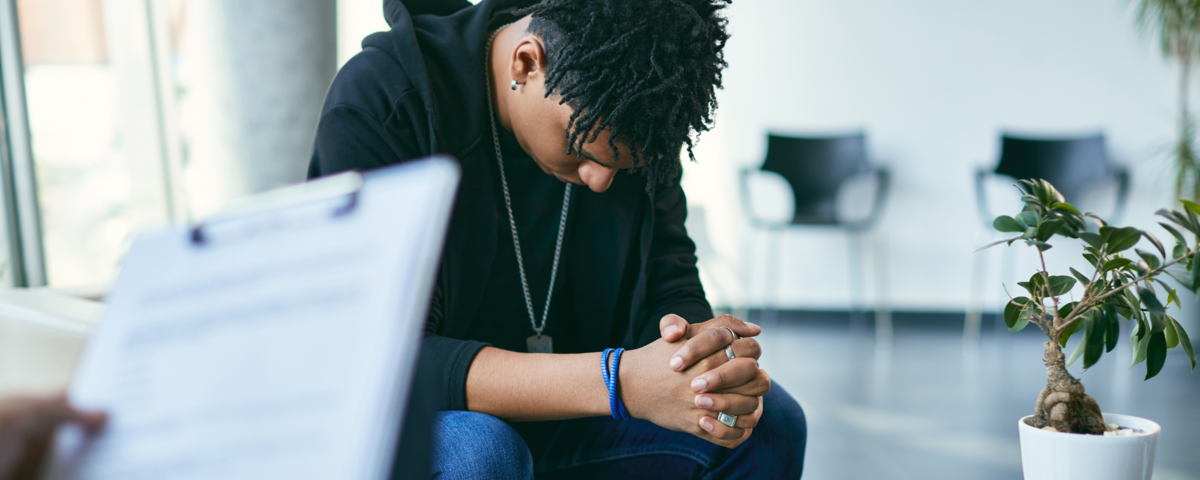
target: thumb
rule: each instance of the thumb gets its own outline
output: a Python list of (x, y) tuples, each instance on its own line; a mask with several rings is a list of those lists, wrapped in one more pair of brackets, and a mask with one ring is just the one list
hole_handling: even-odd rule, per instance
[(688, 322), (680, 316), (673, 314), (667, 314), (660, 321), (660, 333), (663, 340), (669, 343), (674, 342), (680, 339), (685, 335), (688, 326)]

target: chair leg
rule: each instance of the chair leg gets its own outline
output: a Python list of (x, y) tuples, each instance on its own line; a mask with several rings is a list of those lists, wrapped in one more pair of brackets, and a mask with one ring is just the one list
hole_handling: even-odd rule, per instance
[(779, 304), (780, 290), (779, 286), (780, 278), (780, 258), (782, 247), (783, 237), (786, 231), (785, 229), (779, 229), (774, 231), (768, 231), (769, 252), (765, 269), (768, 277), (767, 281), (767, 285), (763, 292), (769, 292), (769, 301), (771, 316), (763, 318), (766, 322), (773, 325), (778, 322), (779, 316)]
[(878, 237), (865, 231), (862, 235), (867, 236), (872, 253), (876, 289), (875, 300), (875, 322), (876, 348), (881, 351), (890, 352), (892, 347), (893, 339), (893, 327), (890, 306), (890, 291), (888, 287), (888, 276), (886, 250), (883, 245), (879, 244)]
[[(981, 307), (980, 292), (982, 288), (983, 279), (986, 275), (987, 265), (987, 251), (977, 252), (972, 255), (970, 288), (965, 316), (963, 333), (964, 345), (973, 345), (978, 343), (980, 337), (982, 308)], [(975, 243), (980, 243), (978, 240), (980, 236), (977, 232)], [(985, 239), (990, 239), (990, 236), (985, 235)]]
[(848, 247), (848, 276), (850, 291), (849, 307), (850, 313), (850, 327), (852, 331), (857, 332), (865, 328), (866, 324), (866, 318), (863, 306), (865, 295), (864, 291), (863, 266), (864, 245), (862, 232), (857, 230), (846, 230)]

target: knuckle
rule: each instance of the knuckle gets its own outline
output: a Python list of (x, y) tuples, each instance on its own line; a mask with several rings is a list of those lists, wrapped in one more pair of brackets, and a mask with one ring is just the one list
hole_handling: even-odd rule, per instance
[(747, 353), (745, 356), (758, 359), (761, 355), (762, 351), (761, 345), (755, 339), (751, 338), (743, 339)]

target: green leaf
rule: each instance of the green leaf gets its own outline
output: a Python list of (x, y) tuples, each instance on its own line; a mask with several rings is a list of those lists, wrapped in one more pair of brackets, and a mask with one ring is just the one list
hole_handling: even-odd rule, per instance
[(1186, 247), (1181, 244), (1176, 244), (1172, 251), (1172, 259), (1178, 259), (1184, 256), (1187, 252)]
[(1064, 304), (1059, 308), (1058, 313), (1060, 318), (1065, 318), (1069, 316), (1072, 312), (1075, 306), (1077, 306), (1077, 302), (1070, 302), (1065, 304)]
[(1098, 225), (1102, 228), (1107, 226), (1107, 222), (1102, 218), (1096, 214), (1092, 212), (1085, 212), (1085, 216), (1089, 217), (1095, 220)]
[[(1080, 338), (1071, 354), (1066, 361), (1065, 366), (1069, 367), (1074, 364), (1077, 359), (1082, 356), (1086, 348), (1087, 342), (1087, 336), (1085, 335)], [(1085, 319), (1081, 319), (1076, 325), (1084, 323)], [(1064, 343), (1063, 347), (1065, 347)]]
[(1176, 239), (1178, 244), (1184, 245), (1189, 244), (1178, 230), (1171, 226), (1167, 224), (1159, 222), (1158, 224), (1170, 233)]
[[(1138, 292), (1142, 304), (1145, 305), (1146, 309), (1152, 313), (1156, 313), (1160, 315), (1165, 315), (1165, 309), (1154, 293), (1145, 287), (1139, 287)], [(1155, 329), (1156, 332), (1162, 330)]]
[(1016, 324), (1023, 309), (1022, 306), (1010, 301), (1006, 306), (1004, 310), (1004, 320), (1007, 327), (1011, 330)]
[(1039, 251), (1043, 251), (1043, 252), (1052, 248), (1052, 245), (1042, 241), (1034, 240), (1026, 240), (1026, 244), (1028, 245), (1037, 247)]
[(1193, 293), (1197, 293), (1197, 290), (1200, 289), (1200, 268), (1198, 268), (1199, 263), (1195, 261), (1194, 255), (1192, 259), (1189, 266), (1191, 275), (1190, 274), (1190, 279), (1189, 288)]
[(1162, 332), (1153, 333), (1149, 338), (1146, 361), (1147, 363), (1147, 373), (1145, 380), (1152, 378), (1160, 373), (1165, 363), (1167, 351), (1165, 336)]
[(1137, 273), (1139, 277), (1142, 277), (1148, 275), (1150, 271), (1149, 265), (1144, 261), (1137, 261), (1133, 266)]
[(1103, 239), (1098, 233), (1082, 231), (1077, 235), (1093, 248), (1100, 249), (1103, 243)]
[(1120, 331), (1119, 319), (1117, 315), (1116, 308), (1110, 304), (1106, 304), (1103, 309), (1106, 326), (1106, 331), (1105, 335), (1106, 343), (1106, 351), (1111, 352), (1116, 346), (1119, 339)]
[(1101, 269), (1102, 272), (1107, 272), (1115, 269), (1127, 267), (1133, 264), (1133, 261), (1129, 259), (1121, 257), (1117, 257), (1109, 260), (1104, 263)]
[(977, 253), (988, 248), (1007, 242), (1011, 244), (1011, 242), (1019, 239), (1022, 237), (1013, 237), (1015, 238), (1006, 239), (993, 242), (976, 249), (973, 253)]
[(1049, 284), (1051, 295), (1056, 296), (1066, 295), (1076, 284), (1076, 280), (1070, 276), (1051, 276), (1049, 280)]
[(1178, 295), (1176, 289), (1166, 288), (1164, 284), (1164, 289), (1167, 290), (1168, 297), (1168, 301), (1166, 305), (1169, 309), (1170, 304), (1173, 303), (1177, 306), (1178, 309), (1182, 310), (1182, 305), (1177, 295)]
[(1166, 348), (1169, 349), (1175, 348), (1179, 343), (1179, 338), (1174, 326), (1175, 323), (1171, 317), (1167, 316), (1163, 332), (1166, 340)]
[(1108, 240), (1106, 253), (1117, 253), (1131, 248), (1137, 244), (1141, 237), (1141, 232), (1135, 228), (1131, 227), (1127, 227), (1114, 230)]
[(1200, 216), (1200, 205), (1195, 202), (1186, 199), (1182, 199), (1181, 202), (1187, 210), (1192, 212)]
[(1037, 214), (1031, 211), (1023, 211), (1015, 217), (1015, 220), (1027, 228), (1036, 228), (1038, 222), (1038, 218)]
[(1061, 209), (1075, 214), (1076, 215), (1083, 215), (1075, 207), (1067, 203), (1063, 202), (1056, 202), (1052, 204), (1051, 203), (1050, 208), (1057, 209)]
[(1011, 217), (1002, 215), (996, 218), (993, 223), (993, 227), (1000, 232), (1006, 232), (1021, 233), (1025, 231), (1025, 226), (1023, 226)]
[(1052, 220), (1048, 220), (1038, 225), (1036, 239), (1041, 242), (1045, 242), (1053, 236), (1065, 222), (1060, 219), (1054, 219)]
[[(1193, 224), (1188, 217), (1176, 211), (1168, 209), (1161, 209), (1156, 212), (1156, 214), (1162, 216), (1195, 234), (1200, 228)], [(1189, 243), (1185, 241), (1184, 244)]]
[(1164, 271), (1184, 288), (1190, 290), (1192, 289), (1192, 279), (1190, 273), (1180, 268), (1169, 268)]
[[(1059, 341), (1061, 347), (1065, 347), (1070, 337), (1075, 333), (1081, 330), (1084, 322), (1081, 320), (1073, 323), (1060, 334)], [(1071, 302), (1060, 308), (1059, 314), (1060, 318), (1065, 318), (1070, 315), (1070, 313), (1077, 302)]]
[(1158, 258), (1153, 253), (1144, 251), (1139, 249), (1135, 249), (1135, 252), (1147, 263), (1147, 267), (1151, 270), (1158, 269), (1162, 264)]
[(1157, 313), (1151, 313), (1148, 315), (1150, 326), (1150, 333), (1159, 333), (1165, 330), (1167, 322), (1166, 315)]
[(1045, 281), (1047, 277), (1043, 272), (1037, 272), (1030, 276), (1029, 283), (1032, 288), (1037, 289), (1038, 294), (1032, 295), (1035, 297), (1041, 297), (1045, 296), (1045, 292), (1040, 291), (1046, 285)]
[(1080, 338), (1086, 345), (1084, 355), (1084, 370), (1089, 369), (1098, 361), (1104, 351), (1107, 323), (1104, 319), (1102, 313), (1098, 311), (1094, 311), (1089, 317), (1085, 328), (1086, 334)]
[(1070, 271), (1075, 278), (1086, 287), (1090, 283), (1088, 278), (1084, 275), (1073, 268), (1069, 268)]
[(1147, 231), (1141, 231), (1142, 236), (1151, 242), (1156, 248), (1164, 259), (1166, 258), (1166, 252), (1162, 243), (1151, 233)]
[(1180, 324), (1172, 318), (1170, 321), (1174, 324), (1175, 330), (1179, 338), (1179, 343), (1191, 363), (1192, 370), (1194, 370), (1197, 362), (1193, 351), (1193, 347), (1188, 337), (1186, 332)]
[(1130, 365), (1131, 368), (1146, 359), (1148, 352), (1148, 345), (1152, 335), (1149, 332), (1149, 326), (1139, 318), (1133, 330), (1137, 335), (1131, 335), (1130, 339), (1133, 349), (1133, 358)]

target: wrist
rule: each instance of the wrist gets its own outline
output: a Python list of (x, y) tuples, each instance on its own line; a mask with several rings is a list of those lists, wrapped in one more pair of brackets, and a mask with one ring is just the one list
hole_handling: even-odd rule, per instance
[(586, 398), (586, 408), (590, 416), (609, 416), (611, 412), (609, 402), (609, 393), (602, 377), (602, 372), (598, 371), (602, 361), (602, 353), (587, 354), (589, 367), (588, 392), (584, 397)]
[(624, 404), (631, 418), (644, 418), (638, 395), (641, 391), (639, 383), (643, 366), (642, 349), (624, 351), (621, 360), (621, 367), (618, 372), (618, 385), (617, 392)]

